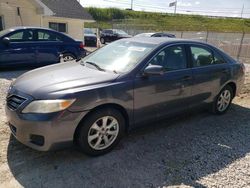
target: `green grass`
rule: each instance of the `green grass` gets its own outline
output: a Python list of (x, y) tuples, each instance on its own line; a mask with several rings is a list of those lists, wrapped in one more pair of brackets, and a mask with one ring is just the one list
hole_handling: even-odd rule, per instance
[(185, 15), (179, 14), (175, 15), (171, 14), (146, 12), (136, 11), (123, 10), (114, 8), (107, 8), (103, 9), (99, 8), (86, 8), (87, 10), (93, 17), (97, 22), (95, 23), (86, 23), (84, 27), (98, 27), (103, 29), (108, 28), (112, 28), (112, 26), (122, 28), (133, 28), (139, 30), (167, 31), (203, 31), (226, 32), (243, 32), (250, 33), (250, 19), (230, 18), (200, 16), (198, 15)]

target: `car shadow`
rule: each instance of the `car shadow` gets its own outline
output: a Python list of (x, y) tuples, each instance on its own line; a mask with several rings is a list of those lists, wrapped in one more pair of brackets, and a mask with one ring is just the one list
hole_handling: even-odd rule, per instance
[(114, 187), (157, 187), (177, 185), (184, 185), (196, 187), (207, 187), (198, 182), (200, 179), (217, 172), (239, 159), (244, 157), (250, 150), (250, 126), (249, 121), (250, 113), (250, 109), (237, 105), (233, 104), (231, 109), (225, 115), (219, 116), (212, 115), (205, 111), (198, 112), (194, 111), (172, 120), (168, 120), (152, 123), (150, 127), (136, 130), (127, 136), (118, 146), (115, 150), (103, 156), (97, 157), (88, 157), (73, 148), (60, 151), (46, 152), (38, 152), (28, 148), (19, 143), (11, 136), (8, 147), (7, 157), (9, 167), (16, 180), (24, 187)]
[(4, 70), (0, 70), (0, 79), (11, 80), (13, 80), (20, 76), (26, 72), (30, 70), (33, 70), (31, 69), (16, 69), (12, 70), (14, 69), (10, 70), (6, 69)]

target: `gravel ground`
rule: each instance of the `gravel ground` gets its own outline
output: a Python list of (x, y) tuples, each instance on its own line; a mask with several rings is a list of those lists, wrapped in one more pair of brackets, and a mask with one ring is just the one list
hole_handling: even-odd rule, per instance
[(4, 113), (5, 95), (10, 82), (26, 71), (0, 72), (0, 168), (0, 187), (94, 187), (103, 187), (107, 188), (128, 187), (242, 187), (250, 187), (250, 84), (250, 66), (247, 66), (247, 74), (246, 85), (241, 95), (234, 100), (232, 107), (227, 114), (220, 116), (215, 116), (205, 111), (196, 111), (186, 114), (176, 120), (170, 120), (158, 122), (151, 126), (134, 132), (128, 135), (114, 151), (103, 156), (92, 158), (84, 155), (73, 148), (51, 152), (37, 152), (17, 142), (10, 134)]

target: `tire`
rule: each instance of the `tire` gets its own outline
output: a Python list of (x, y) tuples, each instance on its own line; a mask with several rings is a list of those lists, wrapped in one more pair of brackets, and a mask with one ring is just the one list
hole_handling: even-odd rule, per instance
[(75, 56), (70, 53), (66, 53), (64, 54), (63, 55), (63, 62), (74, 61), (76, 59)]
[(232, 88), (228, 85), (224, 87), (217, 96), (214, 101), (212, 107), (212, 112), (215, 114), (221, 115), (225, 113), (226, 113), (226, 112), (229, 108), (232, 102), (233, 96), (233, 92)]
[(97, 156), (102, 155), (112, 150), (119, 142), (123, 136), (125, 132), (125, 120), (122, 114), (118, 110), (110, 108), (103, 108), (92, 113), (81, 123), (77, 133), (77, 143), (80, 148), (85, 154), (93, 156)]
[(104, 42), (106, 42), (104, 38), (100, 38), (101, 43), (104, 44), (106, 43)]

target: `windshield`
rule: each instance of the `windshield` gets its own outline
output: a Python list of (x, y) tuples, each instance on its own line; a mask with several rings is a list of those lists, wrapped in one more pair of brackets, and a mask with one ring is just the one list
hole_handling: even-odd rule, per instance
[(85, 28), (84, 31), (85, 34), (94, 34), (94, 33), (91, 29), (87, 28)]
[(114, 30), (115, 33), (123, 35), (128, 35), (125, 31), (121, 30)]
[(0, 31), (0, 37), (1, 37), (7, 34), (12, 30), (8, 29), (5, 29), (7, 30)]
[(139, 42), (124, 40), (119, 40), (108, 45), (85, 57), (83, 60), (84, 63), (88, 63), (88, 62), (96, 64), (100, 69), (105, 70), (122, 73), (127, 72), (135, 67), (147, 54), (153, 50), (156, 46), (155, 44), (148, 44)]
[(136, 37), (150, 37), (155, 33), (142, 33), (135, 36)]

